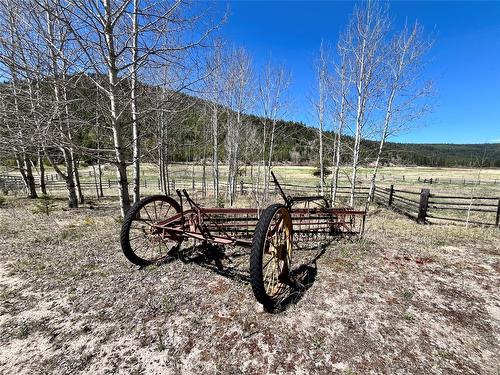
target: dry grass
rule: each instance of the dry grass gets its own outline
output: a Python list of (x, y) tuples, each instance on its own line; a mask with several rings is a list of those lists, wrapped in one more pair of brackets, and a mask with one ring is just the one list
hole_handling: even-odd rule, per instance
[[(449, 168), (427, 167), (390, 167), (379, 168), (377, 180), (379, 186), (388, 186), (392, 184), (400, 188), (411, 189), (431, 188), (435, 193), (450, 192), (468, 195), (497, 195), (500, 190), (500, 168), (485, 168), (480, 170), (475, 168)], [(282, 183), (315, 186), (319, 184), (319, 178), (313, 175), (316, 168), (312, 166), (275, 165), (273, 169)], [(169, 168), (170, 178), (187, 186), (191, 184), (193, 173), (196, 185), (199, 189), (202, 178), (202, 166), (189, 163), (170, 164)], [(152, 164), (145, 163), (141, 165), (143, 179), (147, 179), (149, 183), (146, 190), (152, 192), (157, 191), (158, 167)], [(359, 167), (358, 176), (361, 186), (368, 186), (371, 176), (372, 168)], [(103, 166), (103, 180), (106, 186), (108, 180), (116, 181), (116, 169), (110, 164)], [(255, 179), (257, 167), (245, 166), (241, 168), (243, 174), (239, 179), (249, 182)], [(340, 185), (349, 187), (350, 183), (351, 170), (349, 166), (345, 166), (340, 173)], [(81, 180), (85, 182), (94, 183), (92, 168), (88, 167), (80, 170)], [(225, 184), (227, 177), (227, 166), (220, 165), (220, 181)], [(206, 171), (208, 182), (208, 186), (212, 186), (211, 173), (211, 166), (207, 164)], [(56, 173), (48, 166), (46, 173), (50, 175)], [(428, 183), (431, 178), (435, 181), (437, 177), (439, 182), (432, 185)], [(93, 187), (88, 189), (88, 194), (92, 196), (95, 192)], [(479, 185), (473, 185), (469, 182), (484, 181)], [(132, 169), (129, 167), (129, 178), (132, 179)], [(468, 184), (462, 184), (464, 179)], [(425, 178), (429, 181), (424, 183)], [(0, 166), (1, 173), (3, 167)]]
[[(0, 373), (68, 373), (177, 374), (182, 373), (233, 374), (323, 374), (406, 373), (429, 374), (455, 373), (470, 374), (498, 374), (500, 327), (500, 233), (497, 229), (465, 228), (450, 226), (420, 226), (391, 212), (376, 209), (369, 214), (365, 238), (357, 242), (342, 241), (333, 243), (311, 268), (308, 284), (304, 296), (279, 314), (268, 314), (255, 302), (247, 280), (246, 263), (240, 249), (227, 249), (233, 264), (225, 258), (224, 265), (232, 267), (241, 262), (235, 271), (225, 275), (213, 265), (214, 257), (191, 252), (183, 258), (162, 266), (139, 269), (128, 262), (121, 253), (118, 241), (120, 223), (118, 207), (111, 201), (100, 202), (92, 209), (62, 210), (64, 202), (59, 202), (59, 209), (48, 216), (32, 213), (33, 201), (10, 199), (0, 212)], [(297, 266), (312, 259), (319, 249), (296, 251), (295, 262)]]

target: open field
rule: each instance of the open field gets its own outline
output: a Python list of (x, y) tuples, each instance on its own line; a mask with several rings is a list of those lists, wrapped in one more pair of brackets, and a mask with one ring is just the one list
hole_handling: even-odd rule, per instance
[[(139, 269), (128, 262), (121, 253), (118, 237), (121, 222), (116, 202), (107, 198), (93, 204), (93, 209), (65, 210), (63, 199), (49, 216), (32, 213), (33, 201), (8, 197), (6, 205), (0, 209), (0, 374), (65, 373), (180, 374), (184, 373), (227, 374), (324, 374), (407, 373), (430, 374), (498, 374), (500, 349), (500, 230), (493, 228), (465, 228), (453, 226), (422, 226), (386, 210), (373, 210), (368, 216), (365, 237), (356, 242), (340, 241), (321, 247), (316, 242), (295, 251), (294, 266), (302, 266), (304, 290), (285, 311), (275, 314), (265, 313), (255, 301), (249, 286), (246, 259), (241, 249), (226, 249), (227, 259), (219, 253), (202, 253), (187, 246), (182, 257), (164, 265)], [(221, 260), (223, 269), (215, 266)]]
[[(500, 197), (500, 169), (446, 168), (412, 167), (384, 167), (379, 170), (377, 181), (377, 186), (384, 187), (394, 184), (397, 188), (418, 191), (423, 188), (429, 188), (434, 193), (450, 193), (462, 195), (482, 195)], [(276, 165), (272, 168), (282, 183), (309, 186), (319, 186), (319, 178), (314, 176), (315, 167), (309, 166)], [(170, 181), (175, 181), (176, 185), (191, 188), (194, 179), (195, 185), (195, 190), (201, 188), (202, 174), (202, 165), (184, 164), (177, 164), (169, 165)], [(147, 180), (146, 186), (143, 190), (145, 194), (158, 193), (158, 168), (152, 164), (142, 164), (142, 181)], [(80, 169), (81, 181), (87, 184), (84, 190), (90, 196), (95, 195), (94, 178), (92, 166)], [(116, 180), (116, 171), (112, 165), (104, 165), (102, 178), (105, 189), (108, 185), (108, 180), (113, 187)], [(257, 167), (246, 166), (241, 168), (242, 174), (240, 178), (245, 184), (255, 182)], [(61, 181), (57, 187), (51, 186), (58, 179), (52, 168), (48, 167), (46, 172), (49, 183), (49, 191), (56, 194), (65, 189)], [(358, 168), (358, 186), (369, 186), (372, 168)], [(343, 186), (350, 186), (351, 168), (346, 166), (341, 171), (339, 184)], [(227, 166), (220, 165), (220, 184), (226, 183)], [(206, 167), (207, 184), (209, 191), (212, 185), (211, 167), (208, 163)], [(0, 173), (15, 176), (20, 176), (17, 172), (3, 168)], [(129, 168), (129, 177), (131, 182), (133, 168)], [(116, 195), (114, 189), (107, 194)], [(330, 182), (330, 175), (327, 180), (328, 185)], [(429, 183), (432, 177), (433, 183)]]
[[(405, 203), (414, 218), (418, 214), (421, 189), (429, 189), (431, 194), (429, 215), (434, 217), (433, 222), (441, 223), (443, 218), (448, 218), (459, 225), (467, 225), (466, 222), (484, 223), (490, 225), (496, 224), (500, 209), (500, 169), (435, 168), (415, 167), (383, 167), (378, 174), (376, 201), (386, 205), (388, 200), (387, 192), (392, 184), (398, 193), (394, 203)], [(307, 166), (277, 165), (273, 169), (287, 194), (296, 195), (320, 194), (319, 178), (314, 176), (315, 167)], [(178, 164), (169, 165), (170, 194), (175, 195), (174, 189), (186, 188), (196, 200), (202, 199), (202, 166), (194, 164)], [(255, 199), (256, 178), (258, 166), (247, 166), (242, 168), (237, 186), (238, 204), (243, 207), (251, 207), (262, 203)], [(157, 167), (152, 164), (142, 164), (141, 195), (158, 194), (160, 191)], [(370, 183), (371, 168), (360, 168), (357, 182), (358, 194), (355, 203), (356, 207), (364, 207)], [(96, 196), (96, 182), (93, 167), (84, 167), (80, 171), (84, 194), (92, 203)], [(111, 197), (117, 195), (115, 169), (110, 165), (104, 165), (102, 179), (104, 194)], [(339, 184), (341, 188), (338, 193), (336, 205), (344, 205), (349, 203), (350, 168), (344, 167), (341, 171)], [(62, 197), (67, 193), (64, 181), (58, 181), (56, 174), (49, 167), (47, 174), (49, 195)], [(225, 191), (227, 167), (220, 165), (220, 183), (222, 195)], [(206, 169), (208, 197), (212, 195), (213, 183), (211, 177), (211, 167), (207, 164)], [(324, 192), (329, 196), (329, 178)], [(216, 201), (224, 205), (224, 195)], [(129, 167), (130, 184), (132, 180), (132, 169)], [(16, 171), (10, 171), (9, 175), (15, 175)], [(18, 182), (18, 188), (22, 189), (22, 183)], [(217, 200), (212, 198), (211, 205)]]

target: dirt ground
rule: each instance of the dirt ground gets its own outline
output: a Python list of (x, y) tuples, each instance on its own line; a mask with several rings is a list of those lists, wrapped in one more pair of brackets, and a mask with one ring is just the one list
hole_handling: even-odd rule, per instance
[[(187, 248), (183, 256), (167, 264), (140, 269), (128, 262), (121, 252), (118, 239), (121, 222), (116, 204), (109, 201), (70, 211), (59, 208), (48, 216), (32, 213), (33, 202), (22, 199), (8, 202), (0, 211), (0, 373), (5, 374), (299, 374), (452, 374), (500, 374), (500, 230), (492, 228), (466, 228), (455, 226), (419, 225), (392, 212), (376, 209), (370, 213), (364, 238), (357, 241), (340, 240), (322, 247), (312, 241), (296, 251), (294, 263), (300, 270), (304, 287), (284, 310), (274, 314), (266, 313), (253, 297), (248, 280), (246, 253), (241, 249), (227, 249), (225, 254)], [(215, 267), (221, 258), (224, 268)]]

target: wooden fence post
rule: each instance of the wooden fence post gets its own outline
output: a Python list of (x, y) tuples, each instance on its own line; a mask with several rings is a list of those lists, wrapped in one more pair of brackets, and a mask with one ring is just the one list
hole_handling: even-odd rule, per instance
[(430, 195), (430, 190), (428, 189), (422, 189), (421, 191), (420, 198), (419, 211), (417, 221), (419, 223), (425, 223), (426, 221), (428, 207), (428, 203)]
[(495, 223), (497, 227), (500, 227), (500, 200), (499, 198), (498, 204), (496, 217), (496, 221)]
[(391, 184), (390, 187), (388, 203), (388, 206), (391, 206), (393, 202), (394, 186), (395, 185)]

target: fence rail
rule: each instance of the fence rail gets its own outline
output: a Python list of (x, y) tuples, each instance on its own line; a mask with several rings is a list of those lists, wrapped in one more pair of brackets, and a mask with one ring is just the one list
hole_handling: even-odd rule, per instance
[[(373, 198), (375, 202), (382, 204), (415, 219), (421, 223), (425, 223), (429, 222), (433, 223), (447, 221), (500, 227), (500, 197), (465, 196), (432, 194), (430, 189), (423, 189), (419, 192), (399, 189), (395, 189), (393, 184), (388, 188), (377, 187)], [(418, 201), (414, 198), (418, 196)]]

